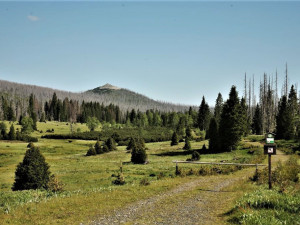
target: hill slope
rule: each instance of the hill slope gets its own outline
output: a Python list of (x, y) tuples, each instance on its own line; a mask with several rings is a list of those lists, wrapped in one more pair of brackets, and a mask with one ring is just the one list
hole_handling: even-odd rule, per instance
[(102, 103), (105, 105), (113, 104), (119, 106), (122, 111), (134, 109), (142, 111), (146, 111), (148, 109), (156, 109), (162, 111), (184, 111), (188, 109), (188, 106), (172, 104), (153, 100), (145, 96), (126, 89), (121, 88), (117, 87), (107, 84), (85, 92), (77, 93), (54, 89), (33, 85), (22, 84), (8, 81), (0, 80), (0, 93), (7, 95), (11, 99), (27, 99), (32, 92), (40, 102), (50, 101), (48, 100), (51, 99), (54, 92), (56, 93), (58, 98), (62, 99), (67, 98), (79, 101), (80, 102), (84, 101), (89, 103), (90, 101)]

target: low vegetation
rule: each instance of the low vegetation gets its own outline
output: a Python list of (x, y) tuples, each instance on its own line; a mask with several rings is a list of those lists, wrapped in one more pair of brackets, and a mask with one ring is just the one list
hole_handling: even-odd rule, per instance
[(230, 211), (231, 217), (229, 221), (236, 224), (290, 224), (295, 224), (296, 221), (300, 221), (300, 187), (299, 182), (300, 166), (297, 162), (297, 156), (293, 155), (289, 160), (284, 163), (279, 162), (274, 171), (272, 171), (272, 177), (273, 189), (269, 190), (266, 184), (268, 179), (267, 171), (263, 170), (255, 174), (251, 179), (253, 181), (259, 186), (255, 191), (247, 193), (240, 199), (239, 199), (231, 212)]

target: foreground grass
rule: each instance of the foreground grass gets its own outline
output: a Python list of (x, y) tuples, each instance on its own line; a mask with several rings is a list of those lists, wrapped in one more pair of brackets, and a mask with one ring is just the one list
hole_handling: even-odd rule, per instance
[[(13, 141), (0, 141), (0, 224), (73, 224), (81, 222), (88, 222), (87, 218), (91, 218), (108, 213), (129, 203), (155, 195), (190, 180), (195, 177), (174, 177), (175, 167), (174, 160), (185, 160), (191, 157), (191, 152), (182, 150), (184, 143), (171, 147), (169, 142), (150, 143), (146, 144), (149, 164), (143, 165), (135, 165), (130, 162), (131, 154), (126, 153), (125, 146), (118, 147), (117, 151), (110, 152), (105, 154), (87, 157), (85, 155), (90, 145), (94, 145), (96, 141), (74, 140), (56, 140), (39, 138), (43, 134), (50, 130), (54, 129), (54, 133), (67, 133), (71, 131), (68, 123), (48, 122), (46, 123), (38, 123), (39, 132), (35, 132), (31, 135), (38, 137), (40, 141), (34, 144), (40, 149), (50, 167), (50, 171), (58, 177), (64, 184), (64, 192), (55, 194), (44, 191), (32, 191), (12, 192), (11, 188), (14, 181), (14, 175), (17, 164), (22, 161), (28, 143)], [(234, 162), (252, 157), (246, 148), (229, 153), (215, 154), (201, 154), (201, 161), (212, 161), (216, 162), (223, 161)], [(111, 183), (119, 172), (120, 162), (123, 162), (123, 172), (126, 182), (125, 186), (115, 186)], [(193, 150), (200, 150), (207, 141), (191, 143)], [(146, 179), (152, 183), (148, 186), (140, 186), (140, 180)], [(198, 165), (180, 165), (182, 169), (198, 168)], [(81, 131), (87, 129), (85, 125), (77, 124)]]
[[(249, 181), (240, 184), (235, 187), (235, 190), (242, 189), (238, 194), (240, 197), (233, 208), (228, 214), (229, 215), (228, 222), (236, 224), (248, 224), (252, 225), (261, 224), (267, 225), (280, 224), (299, 224), (300, 218), (300, 186), (299, 181), (295, 181), (295, 176), (291, 170), (291, 168), (299, 170), (299, 160), (298, 163), (298, 169), (294, 167), (297, 166), (297, 156), (293, 155), (294, 160), (292, 159), (287, 160), (287, 156), (281, 155), (277, 155), (274, 164), (278, 166), (275, 168), (276, 176), (276, 181), (273, 185), (273, 189), (269, 190), (267, 185), (258, 185)], [(281, 160), (285, 164), (280, 163)]]

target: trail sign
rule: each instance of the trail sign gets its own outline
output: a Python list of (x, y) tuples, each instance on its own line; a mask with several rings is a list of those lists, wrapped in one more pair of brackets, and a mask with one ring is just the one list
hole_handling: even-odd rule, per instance
[(274, 144), (265, 144), (264, 147), (264, 154), (276, 155), (276, 145)]
[(274, 140), (274, 136), (276, 136), (272, 133), (268, 133), (266, 136), (266, 144), (274, 144), (275, 143)]
[(274, 136), (276, 135), (272, 133), (268, 133), (266, 136), (266, 144), (264, 146), (264, 154), (267, 154), (268, 156), (268, 161), (269, 169), (268, 167), (269, 175), (269, 189), (272, 189), (272, 185), (271, 172), (271, 155), (276, 155), (276, 145), (274, 141)]

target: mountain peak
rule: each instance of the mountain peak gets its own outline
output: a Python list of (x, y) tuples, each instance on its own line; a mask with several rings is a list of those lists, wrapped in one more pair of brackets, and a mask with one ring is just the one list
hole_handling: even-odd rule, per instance
[(99, 89), (106, 89), (113, 90), (117, 90), (122, 89), (116, 86), (111, 85), (111, 84), (108, 83), (104, 85), (99, 87)]

